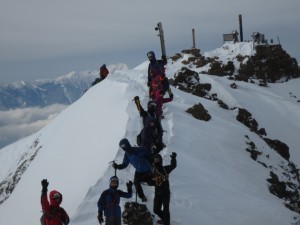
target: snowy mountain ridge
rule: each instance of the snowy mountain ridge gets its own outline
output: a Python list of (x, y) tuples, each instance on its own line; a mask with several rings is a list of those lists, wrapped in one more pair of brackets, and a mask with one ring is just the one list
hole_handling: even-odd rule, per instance
[[(165, 164), (169, 164), (171, 151), (177, 153), (178, 166), (170, 175), (171, 193), (171, 224), (176, 225), (192, 224), (209, 225), (296, 224), (299, 220), (299, 213), (289, 209), (286, 204), (299, 204), (299, 198), (295, 194), (293, 202), (288, 198), (279, 194), (299, 193), (299, 165), (300, 159), (299, 146), (300, 118), (299, 91), (300, 79), (293, 79), (283, 83), (272, 83), (265, 87), (250, 83), (235, 81), (236, 87), (232, 87), (233, 81), (226, 77), (214, 76), (201, 73), (202, 69), (190, 64), (184, 64), (179, 60), (168, 63), (166, 70), (168, 78), (176, 79), (176, 75), (186, 67), (198, 76), (201, 84), (210, 84), (211, 89), (202, 97), (179, 89), (179, 86), (171, 87), (174, 94), (173, 102), (165, 104), (162, 124), (165, 131), (164, 140), (167, 146), (161, 153)], [(147, 70), (148, 63), (144, 62), (132, 70), (117, 70), (104, 81), (91, 88), (80, 98), (60, 114), (47, 126), (37, 133), (4, 148), (0, 152), (0, 180), (1, 200), (6, 198), (0, 206), (1, 224), (12, 225), (21, 223), (30, 224), (38, 224), (41, 210), (39, 200), (41, 188), (40, 180), (46, 178), (50, 181), (50, 189), (58, 189), (64, 195), (63, 206), (71, 217), (71, 225), (98, 224), (96, 203), (102, 191), (108, 188), (108, 179), (115, 173), (109, 163), (113, 160), (121, 163), (124, 153), (118, 146), (119, 140), (126, 137), (133, 145), (142, 125), (137, 110), (132, 100), (134, 96), (139, 96), (144, 107), (147, 103)], [(201, 104), (211, 117), (208, 121), (198, 120), (187, 110)], [(124, 170), (117, 172), (120, 182), (120, 189), (125, 189), (125, 182), (133, 178), (134, 169), (130, 166)], [(278, 152), (272, 140), (277, 140), (288, 146), (288, 157)], [(153, 187), (143, 186), (149, 201), (145, 205), (152, 211)], [(18, 211), (18, 217), (10, 217), (12, 211)], [(220, 100), (227, 105), (227, 109), (220, 105)], [(220, 53), (219, 58), (228, 57)], [(259, 133), (263, 127), (266, 133)]]
[[(11, 84), (0, 85), (0, 110), (6, 110), (18, 108), (33, 107), (43, 107), (54, 104), (62, 104), (67, 105), (71, 104), (81, 97), (84, 91), (85, 90), (90, 87), (95, 78), (99, 76), (99, 71), (95, 71), (71, 72), (70, 73), (51, 80), (49, 79), (43, 79), (30, 82), (18, 81)], [(113, 73), (117, 70), (128, 70), (127, 65), (123, 64), (117, 64), (108, 66), (109, 71)]]

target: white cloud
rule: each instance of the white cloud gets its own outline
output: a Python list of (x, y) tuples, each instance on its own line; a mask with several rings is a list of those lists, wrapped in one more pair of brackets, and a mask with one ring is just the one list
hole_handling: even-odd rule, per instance
[(0, 149), (5, 146), (14, 142), (20, 139), (28, 136), (36, 132), (42, 128), (46, 125), (52, 120), (62, 111), (68, 106), (65, 105), (56, 104), (42, 108), (37, 107), (33, 108), (18, 109), (6, 111), (0, 111)]

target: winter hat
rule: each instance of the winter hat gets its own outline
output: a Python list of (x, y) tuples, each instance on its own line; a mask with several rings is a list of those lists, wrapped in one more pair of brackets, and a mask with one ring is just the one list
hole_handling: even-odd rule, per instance
[(118, 188), (119, 184), (119, 180), (117, 176), (112, 176), (110, 179), (110, 187), (112, 187), (111, 184), (112, 182), (116, 182), (117, 184), (117, 186), (113, 186), (113, 188)]
[[(62, 198), (63, 198), (61, 193), (55, 190), (54, 190), (49, 193), (50, 203), (53, 206), (59, 206), (61, 204), (62, 200)], [(55, 200), (57, 199), (61, 199), (59, 201)]]

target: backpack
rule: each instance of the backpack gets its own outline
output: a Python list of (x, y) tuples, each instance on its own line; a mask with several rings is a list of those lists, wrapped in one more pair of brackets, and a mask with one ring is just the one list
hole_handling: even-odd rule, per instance
[(40, 219), (40, 221), (41, 225), (46, 225), (45, 218), (45, 214), (44, 211)]
[(154, 215), (151, 214), (146, 205), (137, 203), (138, 202), (126, 202), (124, 208), (125, 208), (122, 214), (123, 222), (124, 224), (133, 225), (153, 225), (153, 221)]
[(141, 132), (137, 135), (136, 140), (136, 142), (138, 146), (140, 146), (142, 142), (141, 133)]
[[(40, 221), (41, 225), (46, 225), (46, 216), (47, 214), (51, 216), (49, 217), (54, 217), (55, 214), (59, 211), (64, 214), (65, 214), (65, 210), (64, 209), (60, 207), (58, 211), (56, 211), (50, 210), (52, 211), (51, 213), (47, 212), (43, 212), (42, 217), (41, 215)], [(61, 222), (66, 225), (69, 224), (70, 221), (68, 216), (61, 218)]]

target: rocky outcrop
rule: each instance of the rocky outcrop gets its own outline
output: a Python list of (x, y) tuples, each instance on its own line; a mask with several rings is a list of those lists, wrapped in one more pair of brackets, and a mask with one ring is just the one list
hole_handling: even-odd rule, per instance
[(251, 56), (249, 55), (242, 55), (240, 54), (225, 62), (217, 57), (205, 57), (201, 55), (199, 49), (191, 49), (183, 50), (182, 53), (178, 53), (170, 57), (173, 62), (183, 58), (183, 54), (189, 54), (190, 56), (186, 59), (182, 60), (181, 63), (185, 65), (193, 65), (197, 68), (203, 67), (209, 64), (209, 66), (207, 70), (200, 72), (208, 75), (229, 76), (229, 79), (240, 81), (248, 82), (254, 78), (260, 81), (259, 86), (267, 86), (267, 83), (273, 83), (279, 81), (284, 81), (294, 78), (300, 77), (300, 71), (297, 60), (293, 58), (283, 49), (281, 45), (268, 45), (264, 44), (255, 46), (256, 54)]
[(199, 104), (195, 105), (187, 110), (186, 112), (190, 113), (195, 118), (199, 120), (208, 121), (212, 118), (211, 117), (207, 110), (204, 107), (200, 102)]
[(248, 78), (253, 77), (261, 80), (266, 83), (271, 82), (272, 83), (282, 79), (287, 80), (298, 77), (300, 76), (300, 72), (297, 60), (293, 58), (282, 49), (281, 45), (259, 45), (255, 48), (256, 50), (256, 54), (250, 57), (246, 56), (250, 60), (246, 60), (246, 63), (241, 63), (237, 76), (244, 76)]
[(179, 71), (175, 73), (174, 78), (169, 80), (170, 84), (181, 90), (192, 94), (200, 97), (204, 97), (211, 89), (211, 84), (207, 83), (201, 84), (200, 81), (199, 74), (196, 72), (191, 70), (186, 67), (182, 67)]

